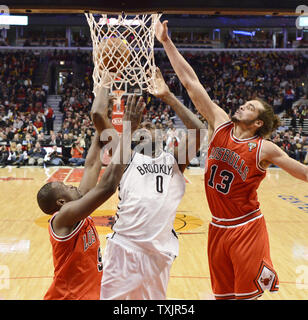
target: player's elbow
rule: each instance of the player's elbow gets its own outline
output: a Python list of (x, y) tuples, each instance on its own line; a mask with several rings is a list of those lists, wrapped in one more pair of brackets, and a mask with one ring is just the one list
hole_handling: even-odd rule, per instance
[(105, 178), (104, 187), (104, 193), (109, 196), (111, 196), (116, 192), (118, 184), (117, 179), (113, 178), (115, 177), (110, 177), (106, 179)]
[(194, 91), (194, 90), (199, 83), (200, 83), (197, 77), (196, 78), (192, 78), (188, 76), (184, 77), (182, 78), (184, 79), (181, 79), (182, 84), (186, 89), (189, 92)]

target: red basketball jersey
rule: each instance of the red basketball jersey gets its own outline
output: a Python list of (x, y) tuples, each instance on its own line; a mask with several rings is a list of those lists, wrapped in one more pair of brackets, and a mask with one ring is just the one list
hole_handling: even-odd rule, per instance
[(210, 210), (214, 219), (235, 224), (242, 222), (247, 217), (251, 218), (254, 215), (260, 214), (257, 194), (257, 190), (261, 182), (266, 175), (266, 171), (260, 167), (259, 162), (260, 151), (263, 140), (257, 136), (247, 139), (237, 139), (233, 134), (234, 124), (230, 121), (219, 126), (213, 134), (209, 147), (206, 165), (205, 180), (205, 189)]
[(50, 239), (52, 246), (54, 269), (54, 274), (53, 281), (44, 298), (46, 300), (96, 300), (100, 299), (100, 289), (102, 274), (102, 258), (100, 250), (100, 241), (92, 218), (88, 217), (80, 222), (70, 235), (64, 236), (57, 236), (54, 232), (52, 226), (52, 220), (56, 214), (54, 214), (49, 223), (49, 229)]

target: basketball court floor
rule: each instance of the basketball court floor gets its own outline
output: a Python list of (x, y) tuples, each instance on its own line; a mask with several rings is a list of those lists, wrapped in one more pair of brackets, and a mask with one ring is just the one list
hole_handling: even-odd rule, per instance
[[(42, 214), (36, 203), (36, 195), (39, 188), (47, 181), (60, 180), (70, 184), (78, 185), (82, 174), (82, 168), (57, 167), (44, 168), (32, 167), (8, 167), (0, 169), (0, 203), (1, 207), (0, 220), (0, 299), (21, 300), (38, 300), (42, 299), (52, 280), (53, 272), (52, 257), (47, 226), (49, 216)], [(279, 169), (269, 169), (266, 177), (259, 189), (259, 199), (261, 203), (261, 208), (266, 220), (270, 239), (272, 260), (280, 280), (280, 290), (275, 294), (265, 293), (261, 299), (266, 300), (304, 300), (308, 298), (308, 192), (307, 183), (295, 179)], [(180, 253), (173, 266), (167, 294), (168, 299), (193, 300), (205, 300), (212, 299), (209, 272), (207, 260), (207, 238), (208, 224), (211, 217), (205, 197), (203, 182), (203, 170), (198, 168), (192, 168), (185, 171), (187, 186), (185, 195), (178, 209), (174, 228), (178, 233), (180, 245)], [(105, 236), (110, 230), (110, 217), (114, 215), (118, 199), (116, 194), (92, 214), (99, 233), (103, 251), (106, 243)]]

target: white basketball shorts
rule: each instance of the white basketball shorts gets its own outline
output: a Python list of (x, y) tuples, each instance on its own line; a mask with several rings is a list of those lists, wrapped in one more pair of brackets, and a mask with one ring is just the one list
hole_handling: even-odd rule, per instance
[(101, 287), (101, 300), (162, 300), (166, 299), (166, 294), (169, 278), (170, 270), (175, 257), (167, 256), (169, 255), (146, 253), (143, 251), (132, 248), (119, 243), (112, 239), (108, 239), (103, 258), (103, 273)]

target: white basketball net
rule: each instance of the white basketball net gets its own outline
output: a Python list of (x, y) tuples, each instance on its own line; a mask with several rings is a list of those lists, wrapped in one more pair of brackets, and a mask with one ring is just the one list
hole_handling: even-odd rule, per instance
[[(160, 19), (161, 14), (145, 14), (133, 16), (122, 14), (115, 18), (107, 17), (107, 14), (94, 15), (90, 13), (85, 13), (90, 28), (93, 45), (93, 60), (94, 64), (93, 77), (93, 91), (96, 96), (96, 90), (101, 86), (109, 87), (113, 86), (116, 90), (120, 90), (121, 82), (126, 82), (133, 86), (137, 85), (143, 90), (155, 91), (153, 78), (155, 75), (154, 46), (155, 26), (156, 22)], [(106, 77), (106, 74), (114, 76), (108, 78), (109, 82), (102, 84), (102, 79)], [(111, 38), (117, 38), (122, 41), (107, 41)], [(115, 81), (121, 79), (121, 81)]]

